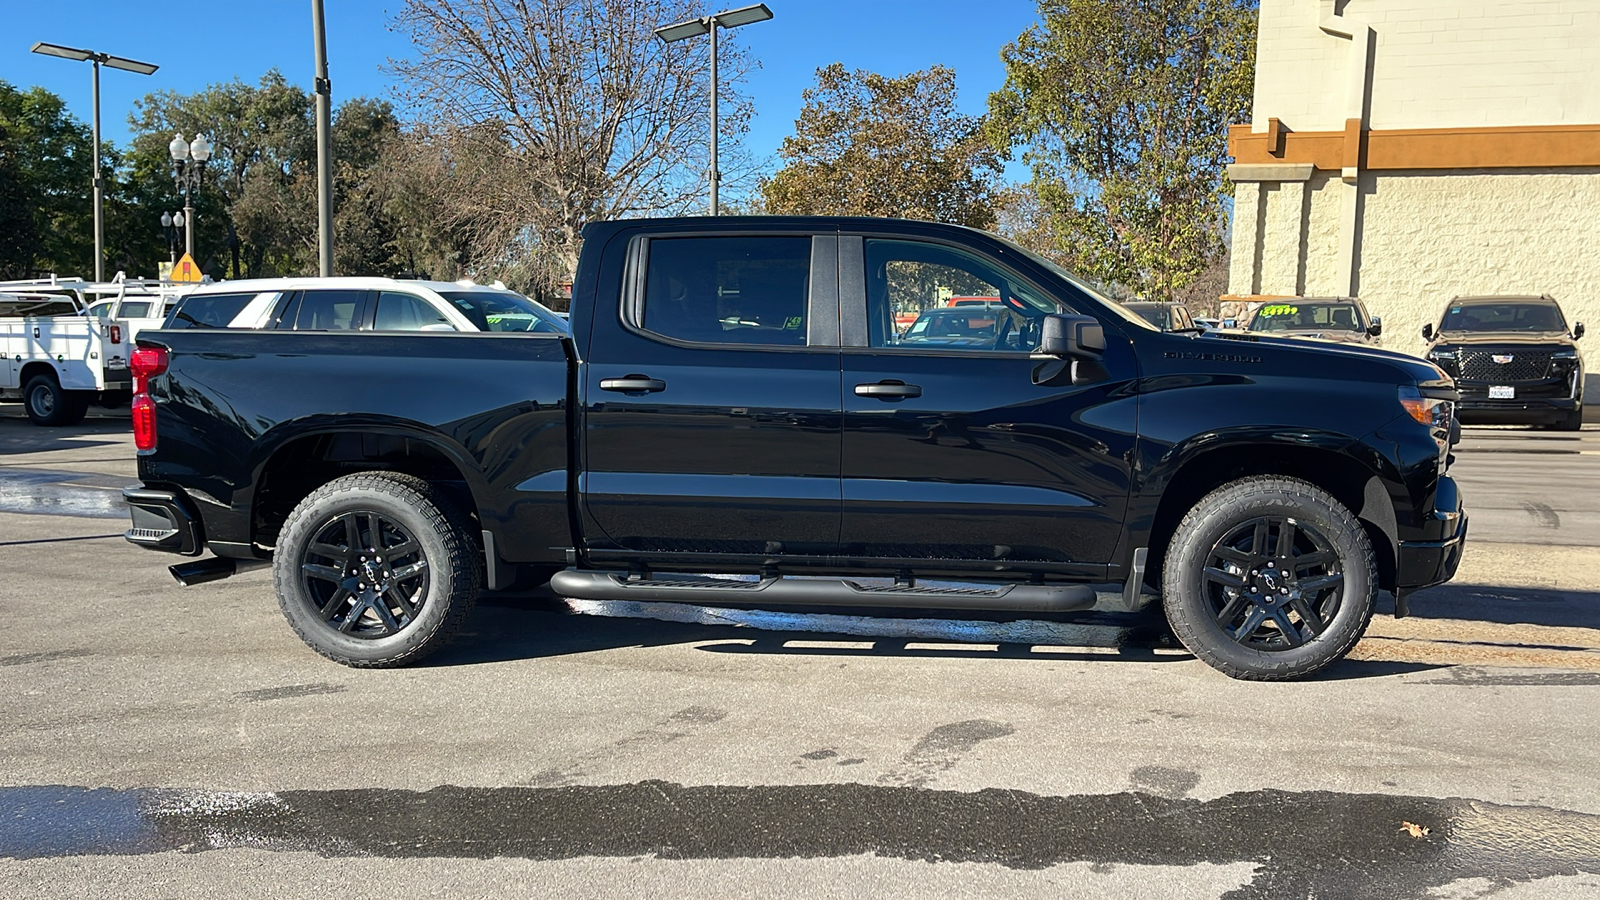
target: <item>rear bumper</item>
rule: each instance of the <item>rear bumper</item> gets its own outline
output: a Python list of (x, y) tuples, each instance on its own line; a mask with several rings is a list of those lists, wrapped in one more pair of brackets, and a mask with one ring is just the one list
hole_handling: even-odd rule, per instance
[(1446, 582), (1453, 578), (1460, 563), (1465, 544), (1468, 522), (1456, 481), (1448, 476), (1441, 476), (1432, 517), (1419, 540), (1400, 540), (1397, 564), (1396, 596), (1401, 597), (1414, 591)]
[(124, 490), (123, 495), (129, 506), (132, 526), (123, 536), (131, 543), (149, 549), (194, 556), (200, 555), (205, 547), (202, 523), (191, 502), (179, 491), (132, 487)]

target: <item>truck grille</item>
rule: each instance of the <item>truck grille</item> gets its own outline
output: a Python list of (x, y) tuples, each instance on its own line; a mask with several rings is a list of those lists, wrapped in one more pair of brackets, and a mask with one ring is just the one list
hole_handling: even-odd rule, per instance
[[(1500, 383), (1519, 381), (1541, 380), (1548, 377), (1551, 357), (1549, 351), (1529, 351), (1518, 350), (1506, 352), (1486, 351), (1461, 351), (1460, 370), (1462, 379)], [(1503, 363), (1494, 360), (1495, 355), (1503, 358), (1510, 356), (1511, 362)]]

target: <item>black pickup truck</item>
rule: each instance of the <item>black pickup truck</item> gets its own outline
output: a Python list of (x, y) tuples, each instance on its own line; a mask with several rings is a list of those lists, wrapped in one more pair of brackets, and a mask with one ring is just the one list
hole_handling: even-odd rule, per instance
[[(987, 232), (896, 220), (772, 217), (630, 220), (589, 226), (572, 295), (571, 334), (191, 329), (140, 334), (134, 419), (142, 486), (126, 491), (134, 522), (127, 539), (150, 548), (209, 558), (172, 566), (184, 584), (226, 576), (243, 563), (271, 561), (280, 604), (291, 625), (314, 650), (348, 666), (392, 666), (420, 660), (454, 632), (481, 590), (549, 576), (559, 596), (771, 607), (777, 605), (1066, 613), (1094, 607), (1138, 608), (1147, 589), (1158, 591), (1175, 634), (1199, 657), (1232, 677), (1271, 680), (1306, 675), (1342, 657), (1365, 631), (1379, 590), (1392, 591), (1403, 615), (1407, 593), (1451, 578), (1459, 561), (1467, 523), (1455, 481), (1446, 474), (1455, 435), (1453, 382), (1432, 364), (1393, 353), (1261, 335), (1162, 333), (1051, 263)], [(895, 325), (954, 296), (985, 297), (997, 308), (983, 342), (906, 342)]]

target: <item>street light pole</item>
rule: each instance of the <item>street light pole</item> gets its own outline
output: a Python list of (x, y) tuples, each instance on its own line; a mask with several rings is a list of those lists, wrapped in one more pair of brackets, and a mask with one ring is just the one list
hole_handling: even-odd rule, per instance
[(710, 34), (710, 155), (709, 188), (710, 195), (709, 214), (715, 216), (720, 214), (719, 194), (720, 174), (718, 163), (719, 118), (718, 113), (719, 82), (718, 65), (718, 28), (731, 28), (774, 18), (771, 11), (764, 3), (725, 11), (712, 15), (656, 28), (653, 32), (666, 44), (705, 34)]
[(315, 72), (314, 82), (317, 150), (318, 240), (319, 274), (325, 278), (333, 275), (333, 264), (331, 109), (331, 83), (329, 79), (323, 5), (322, 0), (312, 0), (314, 40)]
[(31, 52), (77, 61), (92, 61), (92, 141), (92, 189), (94, 248), (94, 277), (96, 281), (104, 281), (103, 222), (102, 212), (103, 194), (103, 183), (100, 164), (100, 68), (102, 63), (112, 67), (145, 75), (153, 74), (160, 66), (89, 50), (67, 47), (40, 41), (32, 45)]

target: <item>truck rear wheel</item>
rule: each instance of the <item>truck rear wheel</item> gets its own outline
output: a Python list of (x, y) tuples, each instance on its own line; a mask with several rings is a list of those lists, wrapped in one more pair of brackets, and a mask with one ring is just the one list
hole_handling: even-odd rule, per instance
[(52, 372), (33, 376), (24, 387), (23, 400), (28, 417), (34, 424), (44, 426), (64, 426), (76, 424), (82, 421), (87, 412), (88, 402), (79, 392), (65, 390)]
[(1302, 480), (1268, 476), (1247, 478), (1227, 484), (1203, 498), (1182, 520), (1169, 546), (1163, 571), (1164, 604), (1171, 626), (1182, 643), (1201, 660), (1233, 678), (1274, 682), (1307, 676), (1344, 657), (1364, 633), (1372, 615), (1378, 581), (1374, 551), (1364, 529), (1353, 514), (1328, 493)]
[(316, 652), (344, 665), (369, 668), (401, 666), (417, 662), (449, 641), (478, 597), (482, 576), (478, 553), (467, 536), (472, 534), (466, 516), (419, 478), (392, 473), (369, 472), (345, 476), (323, 485), (304, 499), (287, 517), (274, 552), (273, 573), (280, 605), (291, 627)]

